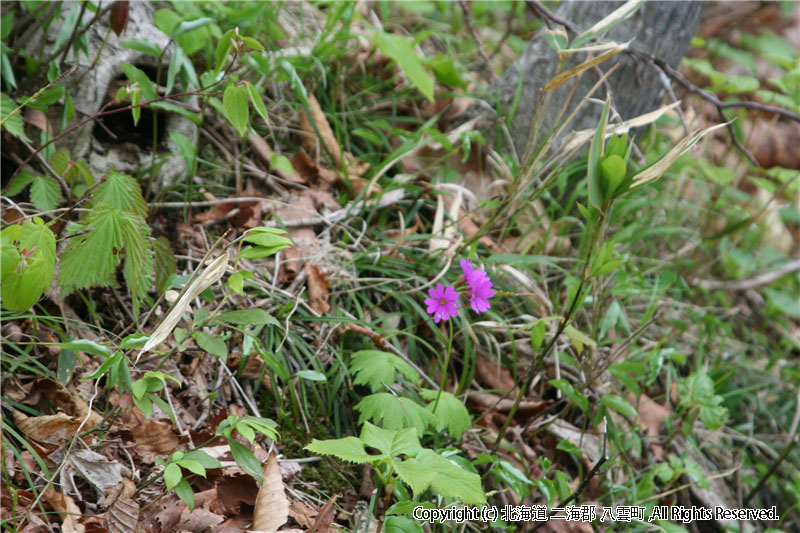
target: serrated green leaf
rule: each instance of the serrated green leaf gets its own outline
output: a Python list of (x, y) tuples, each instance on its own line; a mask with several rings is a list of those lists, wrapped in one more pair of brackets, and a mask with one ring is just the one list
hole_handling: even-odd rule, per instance
[(179, 466), (175, 463), (171, 463), (166, 466), (164, 473), (164, 478), (167, 490), (170, 490), (176, 486), (183, 478), (181, 470)]
[(220, 339), (202, 331), (195, 331), (192, 335), (200, 348), (213, 355), (219, 358), (223, 361), (227, 361), (228, 351), (224, 342)]
[(322, 455), (332, 455), (346, 461), (357, 463), (364, 463), (383, 458), (385, 456), (371, 456), (365, 452), (363, 442), (359, 439), (353, 436), (340, 439), (324, 440), (313, 439), (311, 443), (303, 449)]
[(249, 112), (247, 98), (243, 90), (231, 83), (226, 88), (223, 94), (223, 113), (239, 134), (243, 138), (247, 128), (249, 119)]
[(49, 287), (54, 275), (55, 261), (55, 236), (38, 216), (31, 221), (27, 221), (21, 225), (13, 225), (3, 229), (0, 233), (4, 251), (3, 258), (10, 257), (12, 261), (10, 266), (3, 265), (3, 276), (0, 290), (3, 306), (12, 311), (25, 311), (35, 304), (43, 292)]
[(395, 464), (395, 468), (401, 480), (412, 489), (415, 497), (417, 497), (429, 487), (437, 474), (431, 469), (429, 464), (422, 463), (414, 458), (412, 458)]
[(59, 184), (55, 179), (49, 176), (39, 176), (34, 179), (30, 190), (31, 200), (36, 208), (41, 211), (49, 211), (56, 208), (61, 198), (61, 192)]
[(417, 461), (435, 474), (431, 485), (436, 492), (445, 497), (458, 498), (471, 505), (483, 505), (486, 501), (486, 496), (481, 486), (480, 477), (476, 474), (465, 470), (457, 466), (449, 460), (431, 450), (423, 449), (416, 457)]
[(366, 421), (362, 429), (361, 440), (365, 445), (370, 446), (379, 450), (387, 457), (395, 457), (401, 455), (415, 455), (422, 450), (416, 431), (412, 428), (408, 428), (400, 430), (393, 430), (380, 428)]
[(412, 44), (404, 37), (379, 31), (376, 36), (376, 43), (379, 50), (385, 55), (393, 59), (413, 84), (429, 101), (433, 102), (434, 80), (425, 70)]
[(611, 394), (606, 394), (599, 397), (602, 404), (610, 408), (627, 416), (635, 418), (638, 416), (636, 409), (626, 400), (617, 395)]
[(254, 455), (252, 451), (234, 439), (228, 438), (227, 440), (231, 450), (233, 458), (243, 471), (255, 479), (259, 484), (263, 484), (263, 468), (261, 463)]
[(248, 82), (245, 85), (249, 98), (255, 110), (267, 124), (269, 124), (269, 120), (266, 108), (258, 92), (254, 86)]
[(150, 233), (150, 229), (145, 222), (144, 218), (127, 212), (123, 218), (124, 222), (123, 227), (125, 243), (125, 261), (123, 273), (129, 293), (132, 299), (132, 308), (134, 316), (138, 316), (141, 300), (152, 285), (154, 269), (152, 249), (147, 239)]
[(368, 385), (374, 393), (382, 388), (383, 384), (390, 385), (396, 381), (395, 372), (400, 372), (406, 379), (415, 384), (419, 384), (419, 374), (409, 364), (399, 357), (387, 352), (375, 350), (363, 350), (355, 353), (351, 356), (350, 371), (357, 375), (353, 384), (362, 385)]
[(29, 168), (25, 168), (8, 184), (5, 195), (12, 197), (18, 194), (37, 177)]
[(92, 199), (92, 206), (95, 207), (104, 204), (109, 204), (122, 211), (127, 211), (144, 218), (147, 216), (147, 205), (142, 195), (140, 186), (134, 178), (128, 175), (119, 173), (112, 170), (108, 174), (103, 182), (96, 189)]
[(401, 429), (413, 426), (417, 431), (418, 435), (422, 435), (428, 426), (435, 426), (439, 423), (435, 416), (411, 399), (405, 398), (399, 398), (389, 393), (377, 393), (363, 398), (354, 408), (360, 412), (359, 423), (363, 423), (367, 420), (371, 420), (376, 423), (380, 423), (388, 429)]
[[(419, 390), (421, 397), (431, 402), (426, 407), (427, 410), (434, 414), (438, 421), (438, 429), (442, 429), (446, 428), (452, 437), (459, 441), (463, 433), (471, 427), (471, 419), (468, 411), (465, 406), (456, 396), (451, 393), (443, 390), (440, 397), (438, 391), (424, 389)], [(438, 396), (438, 405), (435, 404)]]
[(138, 51), (149, 55), (156, 58), (160, 58), (162, 52), (160, 46), (155, 41), (145, 38), (133, 38), (120, 43), (122, 47)]
[(16, 247), (12, 244), (4, 244), (0, 248), (0, 278), (5, 278), (13, 272), (19, 263), (21, 257)]
[(163, 293), (170, 278), (177, 270), (177, 266), (176, 259), (172, 250), (168, 239), (164, 236), (160, 236), (153, 242), (154, 258), (155, 282), (156, 289), (159, 294)]
[(0, 93), (0, 123), (2, 123), (2, 127), (14, 136), (30, 143), (31, 141), (26, 134), (24, 130), (24, 123), (21, 115), (19, 111), (15, 112), (17, 105), (12, 98), (4, 93)]
[(59, 284), (64, 290), (65, 296), (77, 289), (99, 286), (115, 285), (114, 271), (120, 259), (119, 252), (124, 246), (125, 232), (125, 214), (107, 203), (94, 208), (86, 220), (86, 229), (92, 230), (86, 234), (70, 239), (68, 247), (62, 255), (59, 279)]
[(277, 320), (262, 309), (247, 309), (243, 310), (226, 311), (218, 315), (216, 319), (238, 325), (269, 325), (281, 326)]
[(157, 95), (152, 82), (144, 71), (128, 63), (121, 63), (119, 66), (123, 71), (131, 82), (138, 84), (146, 101), (151, 101), (156, 99)]

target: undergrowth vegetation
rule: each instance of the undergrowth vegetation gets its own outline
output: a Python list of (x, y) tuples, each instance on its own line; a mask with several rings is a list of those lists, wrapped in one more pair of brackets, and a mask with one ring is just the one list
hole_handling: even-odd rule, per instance
[[(776, 510), (766, 518), (709, 519), (709, 527), (785, 531), (800, 530), (800, 327), (798, 250), (800, 158), (774, 148), (800, 123), (800, 58), (781, 32), (793, 22), (792, 3), (769, 5), (777, 31), (743, 29), (735, 43), (721, 33), (694, 38), (685, 76), (725, 103), (746, 99), (786, 109), (785, 116), (737, 106), (706, 113), (699, 95), (665, 106), (634, 129), (619, 121), (599, 80), (591, 99), (571, 101), (563, 118), (587, 105), (604, 108), (596, 129), (560, 141), (543, 131), (522, 155), (504, 146), (503, 126), (513, 120), (514, 109), (499, 109), (495, 135), (455, 124), (468, 105), (545, 24), (521, 2), (307, 3), (227, 2), (102, 3), (3, 2), (2, 7), (2, 401), (2, 527), (8, 531), (172, 531), (310, 530), (411, 531), (559, 528), (565, 518), (579, 531), (697, 531), (698, 525), (661, 512), (667, 507)], [(550, 90), (588, 75), (627, 46), (602, 41), (611, 21), (580, 36), (548, 29), (552, 53), (580, 53), (587, 62), (554, 78)], [(122, 63), (94, 109), (76, 107), (80, 90), (113, 48), (141, 59)], [(467, 509), (467, 526), (438, 511)], [(101, 171), (101, 146), (114, 164)]]

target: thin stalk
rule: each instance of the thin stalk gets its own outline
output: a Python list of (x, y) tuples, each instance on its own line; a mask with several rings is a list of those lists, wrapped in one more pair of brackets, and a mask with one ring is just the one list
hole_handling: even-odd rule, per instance
[(446, 356), (445, 358), (440, 385), (436, 400), (434, 405), (433, 412), (435, 413), (443, 390), (446, 386), (447, 376), (452, 351), (453, 331), (452, 320), (448, 320), (449, 329), (449, 333)]

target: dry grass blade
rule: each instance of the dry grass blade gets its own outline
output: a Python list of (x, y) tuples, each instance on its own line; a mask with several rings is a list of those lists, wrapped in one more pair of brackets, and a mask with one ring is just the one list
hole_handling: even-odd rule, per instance
[(230, 257), (230, 252), (226, 251), (211, 263), (194, 281), (191, 285), (185, 288), (183, 293), (166, 316), (152, 334), (137, 356), (137, 362), (143, 353), (150, 350), (162, 342), (172, 331), (195, 298), (207, 288), (220, 279), (226, 271)]
[(252, 531), (275, 531), (287, 522), (289, 514), (289, 505), (276, 456), (271, 454), (264, 468), (264, 482), (256, 498)]
[(71, 497), (63, 493), (57, 491), (51, 486), (44, 492), (44, 496), (62, 520), (61, 529), (62, 533), (83, 533), (86, 531), (85, 527), (77, 521), (82, 514), (79, 507)]
[(619, 22), (631, 16), (639, 7), (643, 2), (643, 0), (630, 0), (607, 16), (602, 19), (578, 37), (578, 39), (604, 31)]
[(555, 76), (545, 87), (545, 91), (550, 91), (558, 88), (565, 84), (569, 79), (589, 69), (602, 63), (628, 48), (628, 43), (623, 43), (600, 55), (595, 58), (590, 59), (574, 67)]
[(633, 188), (659, 179), (680, 156), (704, 136), (713, 131), (725, 127), (727, 123), (713, 126), (687, 136), (679, 142), (668, 152), (652, 165), (646, 168), (634, 176), (631, 188)]

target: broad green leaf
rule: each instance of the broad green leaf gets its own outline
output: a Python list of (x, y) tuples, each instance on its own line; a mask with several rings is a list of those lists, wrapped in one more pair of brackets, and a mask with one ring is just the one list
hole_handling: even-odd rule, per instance
[(212, 457), (202, 450), (194, 450), (186, 453), (182, 459), (195, 461), (201, 465), (206, 469), (217, 469), (222, 468), (222, 465), (218, 459)]
[(144, 71), (128, 63), (120, 63), (120, 67), (126, 75), (130, 81), (138, 84), (146, 101), (151, 101), (157, 98), (156, 92), (152, 82)]
[(383, 530), (387, 533), (423, 533), (423, 529), (418, 522), (410, 518), (403, 516), (387, 516), (383, 524)]
[(437, 80), (442, 84), (451, 87), (455, 87), (466, 88), (467, 86), (458, 71), (452, 57), (447, 57), (442, 54), (438, 54), (435, 58), (427, 62), (427, 64), (433, 72)]
[(408, 77), (412, 83), (429, 101), (433, 102), (434, 86), (434, 80), (425, 70), (413, 46), (406, 38), (401, 36), (383, 32), (379, 32), (376, 36), (376, 43), (379, 50), (385, 55), (393, 59)]
[(430, 486), (437, 474), (429, 465), (412, 458), (395, 464), (395, 468), (401, 480), (412, 489), (416, 498)]
[(636, 418), (638, 415), (636, 410), (628, 401), (617, 395), (611, 394), (606, 394), (599, 397), (602, 404), (618, 412), (631, 417)]
[(61, 198), (61, 190), (58, 182), (53, 178), (49, 176), (39, 176), (34, 179), (30, 189), (31, 200), (36, 208), (41, 211), (49, 211), (56, 208)]
[(185, 55), (181, 46), (176, 46), (170, 60), (167, 75), (167, 81), (165, 94), (171, 94), (177, 74), (180, 72)]
[(236, 37), (235, 30), (228, 30), (218, 42), (215, 52), (215, 68), (214, 72), (217, 73), (221, 72), (225, 66), (227, 57), (231, 50), (233, 45), (233, 41)]
[(256, 233), (250, 232), (243, 238), (243, 241), (264, 247), (284, 247), (282, 249), (293, 245), (293, 243), (283, 230), (277, 230), (281, 233), (272, 233), (260, 232)]
[(160, 236), (153, 242), (154, 256), (155, 284), (156, 290), (160, 294), (166, 290), (166, 286), (171, 276), (176, 273), (177, 267), (176, 259), (172, 250), (168, 239), (164, 236)]
[(177, 463), (171, 463), (166, 466), (164, 473), (164, 478), (167, 490), (170, 490), (176, 486), (183, 478), (181, 470)]
[(414, 458), (436, 474), (431, 484), (436, 492), (445, 497), (459, 498), (469, 505), (483, 505), (486, 501), (486, 496), (481, 487), (480, 477), (476, 474), (465, 470), (457, 466), (453, 462), (431, 450), (424, 449)]
[(206, 471), (204, 466), (198, 461), (184, 458), (175, 462), (179, 465), (179, 466), (186, 469), (195, 474), (206, 478)]
[(259, 484), (263, 484), (263, 467), (260, 461), (254, 455), (252, 451), (234, 439), (228, 438), (227, 440), (231, 450), (233, 458), (243, 471), (255, 479)]
[(200, 348), (224, 361), (227, 360), (228, 352), (225, 342), (220, 339), (202, 331), (195, 331), (192, 335)]
[(356, 374), (354, 385), (368, 385), (373, 393), (379, 390), (385, 385), (395, 384), (395, 372), (399, 372), (412, 383), (419, 384), (419, 376), (417, 371), (401, 358), (391, 353), (375, 350), (363, 350), (355, 353), (351, 356), (350, 371)]
[(243, 310), (226, 311), (218, 315), (216, 319), (238, 325), (269, 325), (281, 326), (277, 320), (262, 309), (247, 309)]
[(379, 450), (387, 457), (395, 457), (401, 455), (415, 455), (422, 450), (416, 431), (412, 428), (408, 428), (400, 430), (392, 430), (380, 428), (366, 421), (362, 429), (361, 440), (365, 445), (370, 446)]
[(573, 387), (567, 380), (561, 379), (551, 380), (548, 383), (559, 390), (573, 403), (579, 407), (582, 411), (587, 412), (589, 407), (587, 398)]
[(435, 416), (414, 401), (408, 398), (400, 398), (388, 393), (377, 393), (363, 398), (354, 408), (360, 412), (359, 423), (363, 423), (368, 420), (378, 423), (389, 429), (401, 429), (411, 427), (417, 430), (418, 435), (422, 435), (428, 426), (435, 426), (439, 423)]
[(340, 439), (324, 440), (313, 439), (311, 443), (303, 449), (322, 455), (332, 455), (337, 457), (342, 460), (357, 463), (364, 463), (384, 458), (386, 456), (371, 456), (365, 452), (363, 442), (359, 439), (353, 436)]
[(142, 346), (148, 340), (148, 336), (142, 333), (134, 333), (125, 337), (120, 344), (120, 349), (130, 349), (136, 347)]
[(249, 112), (247, 98), (243, 90), (231, 83), (226, 88), (223, 94), (223, 108), (225, 116), (238, 132), (242, 138), (246, 131), (249, 119)]
[(175, 492), (179, 497), (187, 506), (192, 513), (194, 506), (195, 502), (194, 493), (190, 485), (185, 479), (181, 479), (179, 483), (174, 487)]
[(138, 316), (140, 304), (142, 299), (153, 283), (153, 274), (154, 270), (152, 249), (147, 239), (150, 234), (150, 229), (143, 217), (127, 213), (123, 217), (123, 229), (125, 237), (125, 261), (123, 273), (129, 293), (131, 297), (134, 316)]
[(5, 194), (10, 197), (16, 196), (19, 193), (37, 177), (29, 168), (23, 168), (20, 172), (7, 186)]
[[(471, 419), (468, 411), (464, 405), (456, 396), (451, 393), (446, 391), (442, 391), (439, 397), (439, 391), (424, 389), (419, 390), (421, 397), (430, 402), (425, 408), (435, 415), (438, 421), (438, 429), (447, 429), (451, 436), (460, 442), (462, 434), (471, 427)], [(438, 396), (438, 405), (435, 404)]]
[(245, 36), (242, 39), (245, 45), (251, 49), (257, 51), (264, 51), (264, 47), (254, 38)]
[(44, 291), (48, 289), (53, 278), (55, 266), (55, 236), (38, 216), (31, 221), (27, 221), (20, 225), (12, 225), (2, 230), (0, 240), (3, 245), (3, 260), (10, 258), (10, 265), (3, 264), (3, 278), (0, 287), (3, 306), (12, 311), (25, 311), (37, 302)]
[(269, 120), (266, 108), (258, 92), (254, 86), (248, 82), (246, 82), (245, 85), (251, 104), (252, 103), (255, 110), (267, 124), (269, 124)]
[(623, 158), (616, 154), (612, 154), (604, 159), (601, 166), (601, 171), (607, 196), (609, 197), (614, 193), (625, 178), (626, 174), (626, 164)]
[(3, 243), (0, 249), (0, 277), (4, 278), (12, 273), (19, 263), (21, 257), (16, 247), (12, 244)]
[(157, 59), (161, 57), (162, 52), (160, 46), (153, 40), (145, 38), (133, 38), (120, 43), (120, 46), (141, 52), (149, 55)]

